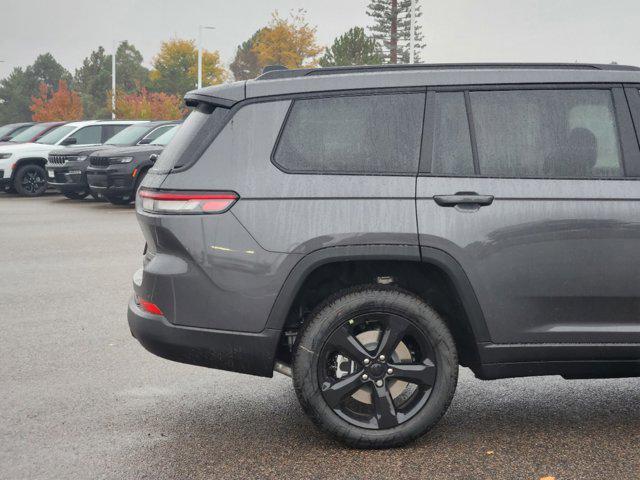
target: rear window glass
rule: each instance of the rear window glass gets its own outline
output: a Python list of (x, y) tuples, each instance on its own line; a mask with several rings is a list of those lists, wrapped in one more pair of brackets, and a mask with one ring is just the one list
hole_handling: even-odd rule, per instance
[(87, 145), (100, 144), (102, 141), (102, 127), (97, 125), (82, 128), (73, 134), (73, 138), (76, 138), (77, 142), (76, 145)]
[(73, 126), (62, 126), (57, 128), (52, 131), (47, 133), (38, 139), (37, 138), (36, 143), (47, 144), (53, 145), (56, 144), (63, 139), (67, 137), (68, 134), (74, 131), (77, 128)]
[(13, 125), (6, 125), (4, 126), (0, 126), (0, 138), (1, 138), (7, 135), (11, 132), (13, 131), (14, 127)]
[(187, 167), (196, 162), (215, 138), (224, 124), (230, 111), (226, 108), (218, 107), (214, 108), (205, 104), (199, 104), (189, 115), (181, 126), (177, 129), (174, 136), (154, 165), (153, 170), (157, 172), (168, 172), (174, 168)]
[(152, 131), (147, 135), (144, 138), (144, 140), (148, 140), (151, 144), (153, 141), (169, 131), (174, 128), (174, 125), (167, 125), (165, 126), (159, 127)]
[(49, 125), (45, 124), (37, 124), (30, 127), (16, 135), (11, 139), (14, 142), (27, 142), (49, 128)]
[(111, 145), (115, 145), (128, 146), (134, 144), (147, 133), (151, 130), (151, 126), (141, 125), (133, 125), (123, 129), (117, 133), (108, 140), (105, 144)]
[(435, 125), (432, 162), (431, 172), (435, 174), (458, 176), (471, 176), (475, 173), (469, 127), (464, 96), (464, 92), (436, 93)]
[(480, 91), (470, 93), (471, 107), (475, 124), (480, 174), (490, 176), (572, 178), (602, 178), (623, 176), (618, 134), (611, 92), (607, 90), (568, 89), (564, 90)]
[(417, 170), (421, 138), (425, 96), (423, 93), (399, 93), (295, 100), (290, 112), (274, 157), (275, 163), (287, 172), (375, 174), (414, 174)]
[(167, 131), (165, 130), (163, 134), (154, 139), (151, 143), (153, 145), (157, 145), (164, 146), (168, 145), (175, 135), (178, 129), (179, 125), (173, 125)]

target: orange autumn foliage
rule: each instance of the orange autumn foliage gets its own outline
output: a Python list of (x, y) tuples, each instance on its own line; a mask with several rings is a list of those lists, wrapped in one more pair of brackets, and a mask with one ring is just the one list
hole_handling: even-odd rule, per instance
[(316, 29), (307, 23), (304, 16), (304, 11), (300, 10), (297, 14), (292, 14), (289, 20), (281, 18), (276, 11), (272, 15), (271, 23), (259, 31), (256, 36), (253, 51), (257, 56), (259, 64), (263, 66), (268, 65), (280, 64), (290, 68), (299, 68), (304, 66), (313, 67), (317, 65), (317, 56), (324, 50), (316, 42)]
[[(116, 117), (120, 119), (163, 120), (173, 120), (180, 119), (185, 116), (188, 110), (184, 105), (181, 97), (160, 92), (149, 92), (143, 87), (140, 92), (128, 94), (119, 91), (116, 96)], [(107, 108), (111, 108), (110, 101)], [(112, 95), (109, 91), (108, 98)]]
[(41, 122), (56, 121), (69, 121), (82, 119), (83, 113), (83, 109), (80, 97), (76, 92), (69, 90), (66, 81), (60, 79), (57, 92), (42, 82), (39, 86), (39, 96), (31, 98), (33, 103), (30, 107), (33, 121)]

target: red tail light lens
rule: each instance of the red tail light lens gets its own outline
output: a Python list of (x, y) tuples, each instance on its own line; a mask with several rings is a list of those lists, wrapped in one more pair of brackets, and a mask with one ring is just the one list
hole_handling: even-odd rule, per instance
[(239, 199), (239, 195), (234, 192), (179, 192), (157, 191), (141, 189), (138, 193), (140, 207), (145, 211), (153, 213), (168, 214), (216, 214), (223, 213), (230, 209), (235, 202)]
[(157, 305), (151, 302), (142, 299), (138, 299), (139, 303), (143, 310), (144, 310), (149, 313), (157, 315), (163, 315), (162, 311), (161, 311)]

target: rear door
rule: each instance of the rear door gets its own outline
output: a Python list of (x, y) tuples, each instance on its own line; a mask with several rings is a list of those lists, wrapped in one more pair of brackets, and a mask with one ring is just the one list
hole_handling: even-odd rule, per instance
[(418, 227), (421, 246), (443, 249), (457, 260), (471, 281), (493, 343), (640, 342), (640, 154), (623, 88), (619, 85), (520, 85), (428, 90), (427, 117), (417, 194)]

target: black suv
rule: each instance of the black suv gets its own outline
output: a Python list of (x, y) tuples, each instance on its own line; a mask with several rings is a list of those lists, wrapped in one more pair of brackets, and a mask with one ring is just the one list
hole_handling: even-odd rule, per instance
[(135, 146), (104, 149), (89, 155), (89, 165), (86, 170), (86, 175), (89, 188), (93, 196), (103, 198), (116, 205), (128, 205), (134, 200), (137, 189), (147, 172), (164, 148), (174, 136), (179, 123), (166, 123), (154, 130), (153, 135), (161, 131), (160, 135), (152, 139), (145, 137), (141, 143)]
[[(100, 150), (123, 146), (130, 146), (150, 143), (165, 132), (170, 126), (170, 122), (163, 121), (155, 122), (122, 120), (119, 124), (101, 125), (94, 126), (96, 129), (94, 141), (82, 146), (72, 147), (51, 151), (48, 156), (46, 167), (48, 176), (48, 186), (55, 188), (68, 198), (77, 200), (85, 198), (90, 192), (86, 176), (86, 170), (89, 163), (89, 155)], [(102, 133), (98, 132), (98, 127), (102, 127)]]
[(583, 378), (639, 376), (640, 367), (640, 69), (621, 65), (530, 65), (448, 65), (272, 71), (255, 80), (187, 93), (186, 101), (194, 110), (146, 177), (138, 193), (137, 215), (147, 243), (142, 268), (135, 274), (128, 316), (131, 332), (146, 349), (170, 360), (264, 376), (276, 371), (292, 375), (296, 393), (312, 421), (342, 441), (360, 448), (397, 446), (424, 434), (441, 418), (453, 398), (460, 364), (482, 379), (543, 375)]

